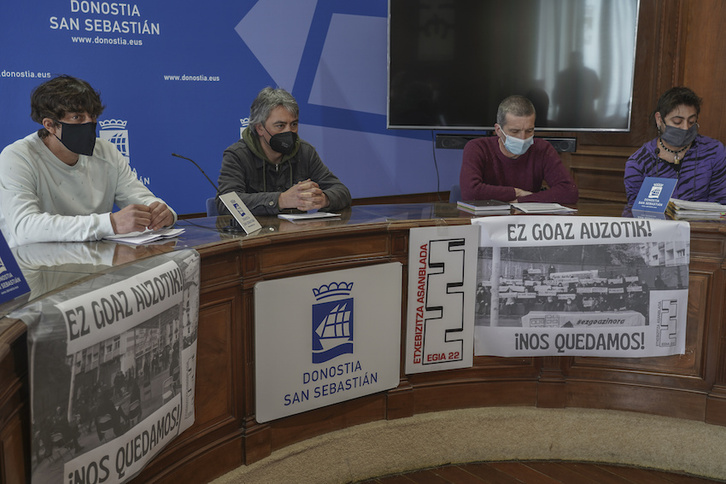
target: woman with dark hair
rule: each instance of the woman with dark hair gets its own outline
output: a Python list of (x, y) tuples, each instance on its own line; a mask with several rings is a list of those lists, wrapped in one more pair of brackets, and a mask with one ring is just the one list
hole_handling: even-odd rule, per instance
[(633, 205), (645, 177), (671, 178), (678, 179), (672, 197), (677, 199), (726, 203), (726, 151), (723, 144), (717, 140), (698, 134), (698, 120), (702, 100), (691, 89), (684, 87), (674, 87), (665, 92), (659, 100), (653, 117), (658, 133), (658, 137), (648, 142), (628, 159), (625, 166), (624, 182), (629, 205)]

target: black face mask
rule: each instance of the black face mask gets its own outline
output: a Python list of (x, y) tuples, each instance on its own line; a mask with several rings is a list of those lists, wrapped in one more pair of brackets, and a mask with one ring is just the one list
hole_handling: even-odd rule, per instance
[(271, 149), (284, 155), (289, 155), (294, 151), (298, 136), (294, 131), (288, 131), (272, 135), (263, 127), (271, 137), (268, 144), (270, 145)]
[(61, 138), (56, 137), (66, 148), (74, 153), (90, 156), (93, 154), (96, 140), (96, 131), (97, 123), (93, 122), (80, 124), (71, 124), (58, 121), (63, 126)]

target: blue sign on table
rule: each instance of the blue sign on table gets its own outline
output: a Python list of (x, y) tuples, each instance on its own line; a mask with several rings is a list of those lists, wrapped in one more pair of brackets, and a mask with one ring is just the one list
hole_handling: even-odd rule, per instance
[(30, 292), (29, 287), (2, 233), (0, 233), (0, 304), (10, 301)]
[(666, 178), (646, 177), (642, 184), (632, 209), (634, 213), (638, 212), (640, 213), (644, 212), (654, 214), (664, 214), (666, 210), (668, 203), (677, 183), (677, 179)]

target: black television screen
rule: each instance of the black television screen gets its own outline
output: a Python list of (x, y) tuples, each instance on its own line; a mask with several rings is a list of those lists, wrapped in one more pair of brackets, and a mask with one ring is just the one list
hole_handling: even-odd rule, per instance
[(628, 131), (630, 124), (639, 0), (389, 0), (388, 65), (388, 127), (414, 129), (461, 129), (482, 130), (493, 129), (499, 102), (510, 94), (526, 95), (536, 107), (538, 129), (553, 131)]

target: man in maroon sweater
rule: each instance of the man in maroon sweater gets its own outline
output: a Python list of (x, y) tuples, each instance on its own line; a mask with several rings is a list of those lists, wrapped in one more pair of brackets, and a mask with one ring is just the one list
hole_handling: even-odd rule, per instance
[(533, 104), (526, 97), (515, 95), (507, 98), (499, 105), (495, 127), (495, 136), (479, 138), (469, 141), (464, 148), (462, 165), (460, 175), (460, 183), (462, 200), (479, 200), (492, 199), (508, 202), (555, 202), (565, 204), (575, 204), (578, 199), (578, 190), (572, 178), (555, 150), (548, 141), (533, 138), (536, 114)]

